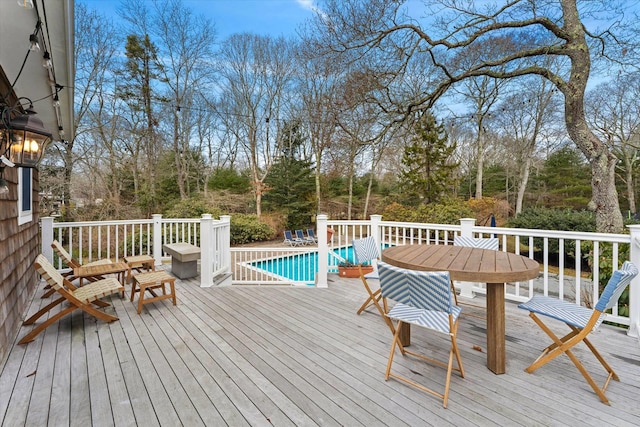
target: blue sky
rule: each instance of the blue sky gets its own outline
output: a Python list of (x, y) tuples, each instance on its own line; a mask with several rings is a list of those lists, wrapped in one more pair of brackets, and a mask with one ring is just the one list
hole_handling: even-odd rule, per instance
[[(185, 6), (189, 7), (197, 14), (203, 14), (214, 22), (220, 41), (234, 33), (248, 32), (262, 35), (283, 36), (295, 36), (297, 27), (313, 15), (313, 0), (183, 0)], [(76, 2), (86, 4), (89, 8), (94, 9), (108, 16), (117, 17), (115, 12), (121, 2), (117, 0), (76, 0)]]

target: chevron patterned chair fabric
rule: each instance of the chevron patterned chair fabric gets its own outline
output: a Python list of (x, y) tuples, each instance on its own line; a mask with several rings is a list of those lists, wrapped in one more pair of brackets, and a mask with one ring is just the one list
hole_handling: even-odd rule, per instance
[[(443, 407), (447, 407), (452, 371), (458, 372), (464, 378), (464, 371), (456, 339), (457, 335), (458, 321), (462, 309), (452, 303), (452, 299), (449, 273), (445, 271), (430, 272), (409, 270), (393, 266), (380, 261), (378, 265), (379, 270), (381, 291), (383, 298), (392, 300), (396, 303), (386, 316), (397, 322), (394, 326), (395, 331), (386, 370), (385, 381), (392, 377), (418, 388), (443, 400)], [(446, 363), (406, 349), (401, 345), (399, 337), (404, 324), (410, 324), (448, 335), (451, 340), (448, 362)], [(410, 355), (447, 369), (445, 387), (443, 394), (396, 373), (391, 371), (396, 346), (403, 356)], [(454, 357), (458, 366), (454, 368)]]
[[(373, 237), (352, 240), (352, 246), (355, 264), (359, 267), (360, 277), (368, 294), (366, 301), (362, 304), (357, 313), (359, 316), (369, 305), (375, 305), (382, 316), (384, 317), (384, 311), (380, 303), (381, 297), (379, 289), (373, 291), (367, 280), (379, 280), (377, 269), (375, 267), (375, 263), (380, 257), (380, 252)], [(362, 263), (369, 263), (374, 266), (374, 270), (370, 273), (364, 274), (361, 267)]]
[[(569, 302), (546, 296), (536, 295), (528, 301), (519, 305), (518, 307), (529, 311), (529, 315), (538, 326), (552, 339), (553, 343), (544, 349), (540, 355), (525, 371), (531, 373), (562, 354), (566, 354), (581, 373), (603, 403), (609, 405), (609, 401), (605, 394), (606, 389), (611, 379), (619, 381), (618, 376), (600, 354), (588, 339), (589, 334), (597, 330), (606, 316), (606, 312), (612, 308), (624, 290), (638, 273), (638, 269), (633, 263), (626, 261), (619, 270), (614, 271), (607, 285), (603, 291), (594, 309), (589, 308)], [(571, 349), (580, 342), (584, 342), (608, 373), (607, 379), (602, 387), (598, 386), (580, 361), (576, 357)], [(564, 323), (570, 328), (571, 332), (560, 338), (541, 320), (540, 316), (548, 317)]]
[[(454, 236), (454, 246), (460, 246), (484, 249), (495, 250), (499, 250), (499, 238), (477, 238), (458, 236)], [(457, 306), (459, 303), (455, 287), (453, 280), (452, 279), (451, 284), (453, 295), (454, 301)], [(465, 305), (484, 308), (478, 305), (473, 304), (465, 303)], [(471, 314), (470, 315), (474, 317), (479, 317)]]
[(454, 236), (454, 246), (461, 246), (477, 248), (495, 250), (499, 250), (499, 238), (477, 238), (458, 236)]

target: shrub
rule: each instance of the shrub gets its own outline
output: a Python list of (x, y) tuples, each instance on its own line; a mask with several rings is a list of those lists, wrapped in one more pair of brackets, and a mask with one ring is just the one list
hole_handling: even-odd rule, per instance
[(241, 244), (269, 240), (274, 233), (274, 229), (267, 224), (261, 222), (256, 215), (250, 214), (234, 214), (231, 218), (231, 222), (230, 226), (231, 230), (231, 244)]
[[(507, 226), (518, 228), (551, 230), (595, 232), (595, 217), (593, 213), (588, 211), (582, 210), (578, 211), (569, 209), (531, 208), (526, 210), (508, 222)], [(575, 259), (575, 242), (572, 240), (565, 240), (564, 252), (567, 260), (581, 263), (587, 259), (590, 250), (589, 243), (585, 242), (581, 248), (582, 259), (578, 260)], [(559, 239), (549, 239), (548, 244), (549, 255), (559, 255)], [(543, 238), (534, 238), (534, 247), (540, 250), (543, 246)]]
[(459, 219), (465, 217), (473, 216), (473, 212), (462, 200), (455, 198), (447, 198), (435, 203), (413, 207), (404, 206), (396, 202), (389, 204), (384, 210), (382, 214), (384, 220), (406, 222), (446, 224), (454, 224), (459, 223)]
[(582, 210), (539, 208), (531, 208), (525, 210), (520, 214), (508, 221), (508, 226), (517, 228), (538, 229), (573, 231), (595, 232), (596, 228), (595, 223), (595, 216), (591, 211)]
[(201, 198), (192, 197), (185, 200), (176, 201), (170, 208), (165, 211), (164, 216), (168, 218), (200, 218), (204, 214), (212, 214), (213, 217), (219, 217), (221, 213), (218, 209), (211, 207), (206, 201)]

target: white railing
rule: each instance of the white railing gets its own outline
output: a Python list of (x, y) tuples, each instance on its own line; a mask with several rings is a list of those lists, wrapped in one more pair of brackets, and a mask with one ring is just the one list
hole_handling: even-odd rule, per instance
[(107, 221), (67, 222), (55, 222), (53, 217), (45, 217), (41, 219), (41, 251), (59, 269), (64, 268), (63, 261), (54, 256), (51, 243), (57, 239), (73, 257), (83, 264), (99, 259), (110, 259), (117, 262), (128, 256), (141, 255), (148, 255), (153, 257), (157, 266), (170, 257), (162, 249), (162, 245), (179, 242), (186, 242), (200, 247), (206, 242), (201, 264), (209, 267), (201, 269), (201, 281), (203, 286), (212, 286), (215, 277), (230, 273), (229, 241), (230, 237), (230, 216), (222, 216), (220, 220), (213, 220), (210, 215), (203, 215), (203, 218), (187, 219), (163, 218), (158, 213), (150, 219)]
[(244, 285), (284, 285), (293, 286), (297, 285), (308, 286), (315, 284), (315, 273), (317, 269), (318, 258), (317, 247), (303, 246), (299, 247), (270, 248), (252, 247), (231, 248), (231, 260), (233, 279), (233, 284)]
[[(396, 245), (451, 244), (455, 236), (480, 237), (494, 235), (500, 239), (500, 250), (517, 253), (537, 260), (541, 266), (540, 278), (523, 283), (509, 283), (506, 288), (506, 298), (513, 301), (526, 300), (536, 293), (551, 295), (580, 304), (593, 305), (598, 300), (600, 289), (611, 270), (611, 266), (619, 267), (626, 258), (640, 266), (640, 225), (629, 226), (630, 234), (613, 234), (489, 227), (475, 226), (474, 219), (462, 219), (459, 225), (426, 224), (382, 221), (381, 215), (372, 215), (370, 221), (329, 221), (326, 215), (318, 215), (316, 225), (317, 248), (230, 248), (230, 217), (226, 216), (216, 221), (206, 214), (200, 219), (163, 219), (160, 214), (149, 220), (108, 221), (93, 222), (55, 223), (52, 218), (42, 218), (42, 251), (53, 262), (53, 256), (50, 244), (54, 238), (62, 242), (68, 251), (84, 263), (101, 258), (119, 259), (131, 255), (147, 254), (153, 256), (157, 265), (167, 258), (162, 251), (162, 244), (185, 241), (201, 247), (201, 270), (201, 286), (212, 286), (220, 276), (228, 276), (232, 279), (223, 283), (242, 284), (272, 284), (328, 286), (327, 274), (337, 271), (337, 265), (344, 257), (338, 254), (356, 238), (374, 236), (381, 247)], [(613, 322), (630, 326), (628, 334), (636, 337), (640, 328), (640, 277), (636, 277), (630, 285), (628, 313), (621, 312), (616, 308), (608, 319)], [(313, 280), (294, 276), (287, 268), (316, 273)], [(469, 296), (486, 292), (482, 283), (463, 290)], [(286, 259), (289, 267), (277, 266), (277, 260)], [(259, 263), (271, 260), (272, 266), (262, 269)], [(331, 237), (326, 236), (328, 228), (332, 230)]]
[[(500, 238), (500, 250), (517, 253), (538, 261), (541, 266), (540, 278), (523, 283), (507, 283), (505, 297), (512, 301), (523, 301), (538, 293), (554, 296), (580, 304), (593, 306), (599, 297), (601, 286), (605, 284), (612, 267), (617, 268), (627, 259), (640, 266), (640, 225), (629, 226), (630, 234), (615, 234), (489, 227), (475, 226), (475, 219), (461, 219), (460, 225), (422, 224), (383, 221), (380, 215), (372, 215), (370, 221), (329, 221), (324, 218), (318, 221), (318, 235), (324, 233), (323, 226), (333, 228), (333, 241), (345, 244), (355, 238), (374, 236), (382, 248), (391, 245), (452, 244), (455, 236), (480, 237), (494, 236)], [(621, 313), (617, 306), (608, 317), (608, 321), (630, 326), (629, 334), (637, 337), (640, 326), (640, 277), (636, 277), (632, 282), (629, 293), (629, 313)], [(471, 296), (486, 292), (483, 284), (474, 284), (468, 292)], [(323, 278), (319, 277), (318, 284), (322, 283)], [(603, 274), (605, 263), (607, 267)]]

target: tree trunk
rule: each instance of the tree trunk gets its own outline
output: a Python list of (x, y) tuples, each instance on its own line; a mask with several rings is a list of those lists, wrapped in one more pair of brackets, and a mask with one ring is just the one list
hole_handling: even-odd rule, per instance
[(476, 185), (475, 198), (479, 200), (482, 199), (483, 189), (483, 175), (484, 153), (484, 136), (482, 124), (482, 120), (480, 120), (478, 127), (477, 152), (477, 162)]
[(576, 2), (564, 0), (562, 4), (563, 12), (567, 34), (567, 48), (571, 62), (571, 70), (569, 81), (560, 87), (565, 99), (565, 120), (569, 136), (588, 159), (592, 172), (592, 199), (590, 204), (596, 215), (596, 228), (598, 232), (613, 233), (618, 233), (622, 231), (624, 225), (618, 201), (618, 195), (615, 184), (615, 166), (618, 160), (593, 133), (587, 125), (584, 108), (584, 96), (590, 69), (590, 53), (585, 37), (584, 29), (579, 17)]
[(634, 183), (633, 172), (633, 168), (630, 162), (626, 161), (624, 162), (628, 164), (625, 168), (627, 195), (629, 205), (629, 209), (634, 215), (636, 212), (635, 192)]
[(521, 169), (520, 174), (520, 178), (518, 188), (515, 214), (517, 215), (522, 212), (524, 195), (526, 191), (530, 170), (531, 160), (531, 156), (526, 156), (524, 164)]

